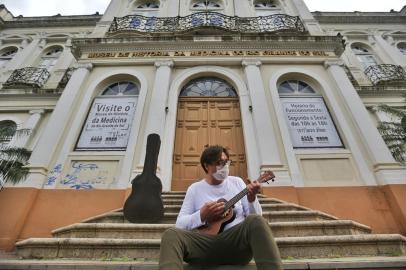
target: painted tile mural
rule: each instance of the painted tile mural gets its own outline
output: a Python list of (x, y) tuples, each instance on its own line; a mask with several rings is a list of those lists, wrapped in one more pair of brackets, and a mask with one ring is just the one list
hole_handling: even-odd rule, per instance
[(84, 189), (103, 188), (108, 188), (112, 186), (116, 181), (116, 173), (117, 169), (118, 161), (72, 161), (69, 169), (67, 173), (61, 179), (58, 184), (58, 188)]

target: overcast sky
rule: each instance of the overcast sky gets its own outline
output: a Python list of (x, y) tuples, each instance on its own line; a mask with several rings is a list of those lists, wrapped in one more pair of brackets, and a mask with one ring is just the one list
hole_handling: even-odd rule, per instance
[[(8, 9), (12, 12), (14, 16), (22, 15), (25, 16), (46, 16), (55, 15), (59, 13), (63, 15), (76, 15), (93, 14), (97, 11), (102, 14), (105, 10), (110, 0), (0, 0), (0, 4), (5, 4)], [(312, 12), (313, 11), (388, 11), (391, 9), (398, 11), (406, 4), (406, 0), (333, 0), (304, 0)], [(239, 0), (243, 2), (248, 0)]]

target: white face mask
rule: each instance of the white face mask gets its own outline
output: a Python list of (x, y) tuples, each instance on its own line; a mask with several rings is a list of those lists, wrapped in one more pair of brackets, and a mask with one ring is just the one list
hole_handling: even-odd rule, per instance
[(227, 164), (222, 167), (216, 167), (217, 171), (212, 175), (216, 180), (221, 181), (222, 181), (228, 177), (229, 173), (229, 165)]

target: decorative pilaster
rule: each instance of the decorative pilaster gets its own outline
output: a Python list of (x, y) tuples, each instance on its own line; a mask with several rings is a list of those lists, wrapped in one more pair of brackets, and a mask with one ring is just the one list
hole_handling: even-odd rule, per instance
[(281, 167), (281, 159), (279, 153), (279, 149), (273, 124), (268, 107), (263, 81), (260, 69), (262, 63), (258, 60), (255, 59), (251, 60), (245, 60), (242, 62), (247, 80), (248, 88), (252, 103), (252, 112), (256, 134), (256, 140), (258, 143), (258, 150), (261, 169), (264, 169), (277, 167)]
[(37, 144), (33, 150), (29, 163), (30, 172), (27, 181), (24, 183), (32, 187), (41, 188), (45, 182), (48, 172), (48, 168), (62, 137), (66, 131), (67, 127), (66, 123), (68, 122), (71, 115), (74, 104), (78, 102), (82, 85), (88, 76), (93, 67), (89, 62), (88, 64), (77, 64), (76, 69), (57, 103), (53, 112)]
[(31, 62), (29, 58), (38, 53), (36, 52), (39, 48), (40, 39), (34, 39), (28, 46), (26, 43), (24, 48), (20, 48), (19, 52), (11, 59), (7, 66), (8, 71), (9, 70), (14, 70), (20, 68), (24, 66), (29, 66), (28, 62), (29, 63)]
[(37, 109), (39, 110), (33, 110), (29, 111), (30, 116), (28, 120), (23, 123), (22, 129), (29, 131), (27, 135), (20, 138), (16, 138), (15, 142), (13, 144), (17, 147), (27, 148), (30, 141), (35, 135), (38, 127), (45, 112), (45, 110), (41, 109)]
[(386, 54), (394, 64), (406, 67), (406, 58), (397, 48), (393, 46), (389, 43), (391, 38), (387, 38), (389, 39), (389, 41), (385, 40), (381, 35), (378, 34), (374, 36), (374, 37), (378, 46), (381, 48), (382, 52), (386, 53)]
[[(393, 158), (389, 150), (371, 119), (361, 99), (353, 86), (349, 80), (343, 68), (343, 62), (339, 60), (333, 61), (327, 60), (324, 65), (330, 75), (334, 80), (337, 86), (340, 90), (341, 96), (352, 116), (355, 126), (357, 132), (360, 136), (369, 157), (373, 165), (374, 172), (379, 184), (386, 184), (405, 183), (406, 175), (406, 169), (402, 168)], [(356, 159), (363, 157), (355, 157)]]
[(303, 22), (308, 31), (310, 35), (314, 36), (315, 35), (317, 36), (324, 35), (324, 33), (320, 26), (318, 21), (315, 19), (303, 0), (290, 0), (294, 6), (297, 11), (297, 14)]
[[(147, 140), (147, 136), (152, 133), (156, 133), (160, 136), (162, 141), (164, 128), (165, 126), (166, 108), (165, 108), (169, 90), (172, 69), (174, 62), (170, 60), (159, 60), (154, 63), (156, 70), (155, 77), (152, 95), (149, 107), (147, 125), (145, 130), (143, 147), (142, 148), (142, 153), (137, 167), (140, 169), (143, 167), (143, 163), (145, 158), (145, 153), (146, 149), (145, 147)], [(158, 168), (161, 161), (162, 154), (161, 156), (160, 154), (158, 162)]]

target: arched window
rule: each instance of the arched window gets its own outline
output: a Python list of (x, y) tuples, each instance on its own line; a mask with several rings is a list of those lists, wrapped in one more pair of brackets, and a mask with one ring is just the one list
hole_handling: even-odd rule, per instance
[(0, 147), (9, 143), (12, 139), (15, 133), (16, 133), (17, 127), (16, 123), (10, 120), (3, 120), (5, 121), (0, 121)]
[(49, 72), (54, 67), (58, 60), (63, 50), (64, 49), (60, 46), (56, 46), (48, 49), (44, 52), (41, 58), (41, 61), (39, 65), (39, 68), (43, 68), (48, 70)]
[(292, 142), (294, 148), (312, 148), (343, 147), (342, 143), (332, 119), (322, 96), (314, 90), (314, 88), (306, 82), (298, 80), (283, 80), (278, 86), (278, 92), (281, 100), (283, 111)]
[(136, 2), (135, 5), (134, 14), (139, 15), (141, 15), (147, 17), (157, 17), (160, 5), (160, 2), (158, 1), (144, 1), (142, 2)]
[(126, 150), (137, 105), (140, 88), (137, 82), (123, 80), (111, 84), (104, 89), (94, 100), (84, 125), (75, 150), (86, 150), (84, 151), (101, 150), (108, 151), (113, 150), (122, 151)]
[(212, 77), (205, 77), (203, 78), (199, 78), (195, 80), (190, 81), (182, 90), (180, 94), (181, 97), (200, 97), (204, 96), (209, 97), (236, 97), (237, 94), (234, 88), (228, 83), (224, 80)]
[(255, 12), (256, 12), (256, 16), (267, 16), (281, 13), (281, 10), (276, 1), (272, 0), (258, 0), (254, 2)]
[(401, 42), (403, 43), (399, 43), (397, 46), (400, 52), (404, 55), (406, 55), (406, 42)]
[(365, 47), (361, 45), (355, 44), (356, 45), (352, 45), (351, 48), (356, 57), (361, 64), (364, 70), (368, 67), (372, 65), (377, 65), (377, 62), (375, 56)]
[(289, 81), (285, 81), (279, 85), (278, 90), (279, 94), (291, 94), (295, 95), (300, 94), (316, 94), (316, 93), (312, 87), (306, 83), (301, 81), (295, 80), (287, 80)]
[(113, 84), (109, 86), (103, 91), (102, 96), (138, 96), (139, 94), (139, 87), (135, 84), (132, 82), (124, 81), (122, 82), (118, 82)]
[(4, 66), (6, 64), (15, 56), (18, 51), (18, 48), (14, 47), (10, 47), (6, 48), (0, 52), (0, 67)]
[(200, 0), (192, 3), (191, 8), (195, 10), (215, 10), (222, 9), (222, 5), (218, 2), (220, 1), (210, 0)]

